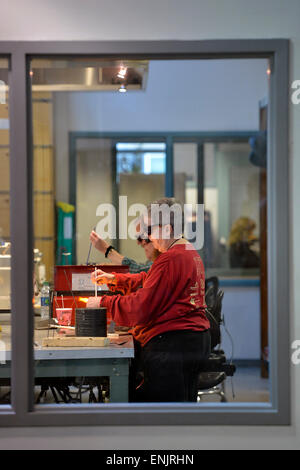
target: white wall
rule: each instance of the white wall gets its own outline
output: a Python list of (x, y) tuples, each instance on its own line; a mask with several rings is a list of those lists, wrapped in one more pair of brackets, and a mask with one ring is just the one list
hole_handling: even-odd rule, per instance
[[(35, 1), (11, 0), (0, 6), (3, 20), (0, 32), (0, 40), (94, 39), (105, 40), (201, 39), (250, 38), (291, 38), (291, 80), (300, 79), (300, 0), (226, 0), (187, 0), (183, 2), (179, 0), (113, 0), (109, 2), (97, 0), (69, 0)], [(293, 367), (292, 372), (292, 427), (156, 427), (87, 428), (83, 430), (78, 428), (0, 429), (0, 448), (59, 448), (63, 449), (84, 448), (114, 449), (135, 448), (162, 448), (177, 449), (254, 448), (287, 449), (300, 447), (300, 405), (299, 400), (300, 368)], [(300, 174), (300, 106), (290, 104), (290, 188), (291, 238), (290, 242), (292, 259), (290, 277), (292, 308), (291, 340), (300, 338), (300, 269), (300, 214), (299, 210), (300, 188), (298, 181)]]
[(218, 60), (150, 61), (146, 90), (139, 91), (130, 91), (126, 93), (108, 92), (69, 93), (69, 121), (72, 130), (97, 130), (105, 132), (132, 131), (140, 132), (145, 131), (216, 131), (231, 130), (236, 131), (258, 129), (258, 101), (267, 95), (267, 77), (268, 61), (264, 59), (240, 59), (232, 60)]
[[(260, 314), (260, 287), (221, 287), (224, 292), (224, 297), (222, 307), (222, 313), (224, 316), (226, 329), (222, 327), (222, 348), (225, 352), (227, 358), (229, 359), (233, 356), (234, 359), (250, 360), (260, 360), (261, 353), (260, 336), (261, 325)], [(233, 347), (227, 332), (233, 337)]]
[(150, 61), (146, 91), (130, 91), (126, 94), (115, 92), (59, 92), (54, 95), (55, 111), (54, 124), (57, 165), (60, 169), (56, 176), (57, 199), (67, 201), (68, 177), (69, 172), (68, 135), (69, 131), (134, 132), (159, 132), (244, 131), (259, 130), (259, 100), (268, 96), (268, 61), (264, 59), (233, 60), (166, 61)]

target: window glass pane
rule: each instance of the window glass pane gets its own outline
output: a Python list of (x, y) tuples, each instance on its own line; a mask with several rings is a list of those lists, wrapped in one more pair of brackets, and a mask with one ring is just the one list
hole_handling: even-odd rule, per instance
[[(268, 360), (268, 337), (262, 342), (261, 322), (267, 313), (260, 305), (263, 289), (260, 284), (262, 224), (262, 171), (247, 138), (235, 139), (235, 129), (237, 134), (244, 128), (259, 132), (258, 112), (260, 99), (268, 94), (267, 75), (267, 61), (191, 61), (103, 60), (96, 58), (34, 59), (31, 64), (34, 161), (34, 226), (36, 291), (35, 300), (35, 356), (37, 361), (35, 397), (36, 403), (111, 403), (129, 401), (129, 367), (134, 353), (132, 339), (124, 341), (121, 334), (134, 326), (122, 320), (114, 324), (108, 314), (109, 335), (110, 345), (90, 348), (84, 344), (56, 350), (58, 344), (77, 341), (74, 336), (76, 309), (85, 308), (88, 297), (111, 296), (116, 292), (104, 285), (95, 289), (90, 277), (96, 265), (114, 272), (137, 271), (159, 258), (160, 253), (149, 254), (146, 248), (137, 244), (137, 226), (133, 222), (140, 213), (134, 204), (146, 205), (166, 195), (166, 183), (173, 179), (168, 170), (174, 166), (174, 196), (183, 203), (193, 205), (187, 221), (191, 238), (198, 222), (197, 205), (204, 203), (204, 247), (197, 250), (204, 262), (206, 280), (216, 277), (224, 297), (214, 333), (220, 340), (213, 344), (216, 350), (224, 350), (228, 383), (233, 360), (237, 370), (235, 376), (239, 389), (235, 402), (269, 401), (269, 382), (261, 377), (262, 358)], [(228, 89), (221, 101), (215, 101), (214, 78), (226, 74)], [(221, 128), (233, 134), (232, 141), (204, 138), (204, 133), (219, 133)], [(246, 90), (252, 90), (246, 104), (241, 107), (236, 93), (237, 85), (242, 96)], [(50, 283), (50, 312), (52, 329), (48, 331), (47, 290), (44, 280)], [(217, 401), (225, 395), (201, 395), (199, 388), (198, 400)], [(91, 243), (90, 234), (93, 229), (105, 239)], [(166, 287), (164, 300), (177, 290), (177, 286), (170, 293)], [(152, 303), (140, 311), (143, 319)], [(197, 278), (191, 289), (198, 289), (201, 281)], [(219, 298), (214, 297), (210, 308), (216, 307)], [(229, 390), (225, 396), (230, 401), (235, 401)], [(251, 88), (254, 77), (258, 87)], [(206, 293), (212, 292), (207, 282)], [(129, 75), (124, 79), (124, 67)], [(200, 310), (204, 315), (204, 301)], [(196, 302), (191, 294), (190, 303)], [(162, 308), (158, 301), (155, 309)], [(239, 252), (234, 251), (238, 242)], [(225, 381), (221, 386), (224, 393)]]
[(179, 143), (175, 143), (173, 148), (174, 158), (174, 183), (175, 187), (174, 191), (175, 197), (184, 203), (194, 205), (198, 203), (198, 161), (198, 143)]
[(10, 158), (9, 135), (10, 124), (9, 117), (9, 63), (8, 59), (0, 58), (0, 408), (1, 405), (10, 403), (10, 368), (11, 348), (11, 283), (10, 279), (11, 271), (11, 254), (10, 231)]
[[(197, 204), (201, 202), (201, 188), (199, 188), (198, 175), (198, 167), (199, 143), (183, 143), (175, 142), (173, 146), (174, 166), (174, 194), (177, 200), (182, 201), (183, 204), (190, 205), (189, 215), (186, 219), (186, 237), (193, 243), (195, 243), (195, 233), (197, 224), (201, 223), (198, 219)], [(203, 259), (203, 250), (198, 251)]]
[(120, 178), (120, 174), (125, 173), (143, 173), (143, 154), (139, 153), (131, 152), (118, 152), (117, 155), (117, 167), (118, 179)]
[[(74, 196), (76, 211), (76, 219), (75, 232), (78, 236), (76, 238), (76, 250), (72, 259), (72, 263), (83, 264), (90, 262), (104, 263), (107, 262), (103, 253), (98, 250), (93, 249), (90, 253), (90, 258), (88, 261), (89, 249), (89, 233), (98, 224), (98, 218), (96, 215), (98, 205), (103, 204), (113, 204), (116, 193), (115, 175), (114, 168), (114, 149), (111, 139), (99, 138), (88, 139), (88, 138), (76, 139), (76, 153), (75, 158), (76, 170), (74, 190)], [(60, 246), (61, 252), (65, 248), (62, 240)]]
[(166, 149), (166, 144), (162, 142), (152, 142), (150, 143), (142, 143), (141, 145), (141, 149), (144, 150), (153, 150), (151, 151), (157, 150), (155, 151), (164, 150)]
[(152, 153), (148, 152), (144, 154), (143, 158), (144, 162), (143, 167), (145, 175), (146, 174), (156, 173), (157, 174), (164, 174), (165, 172), (165, 153)]
[[(263, 268), (261, 264), (261, 251), (266, 258), (261, 229), (261, 222), (265, 223), (263, 210), (266, 203), (266, 195), (264, 189), (265, 165), (260, 163), (257, 154), (254, 158), (253, 149), (248, 139), (242, 140), (237, 136), (229, 142), (223, 142), (216, 138), (214, 142), (203, 138), (196, 142), (175, 143), (173, 147), (175, 196), (193, 207), (193, 213), (187, 229), (195, 232), (197, 202), (204, 203), (204, 246), (199, 252), (204, 262), (207, 282), (212, 283), (214, 279), (218, 280), (220, 288), (224, 293), (223, 310), (226, 326), (222, 324), (222, 347), (227, 357), (233, 358), (234, 363), (240, 364), (235, 375), (239, 387), (243, 388), (245, 383), (250, 387), (257, 387), (257, 394), (246, 391), (238, 392), (239, 397), (255, 401), (259, 396), (262, 401), (269, 401), (269, 394), (267, 376), (268, 350), (268, 336), (263, 325), (267, 317), (267, 313), (263, 299), (266, 295), (266, 286), (260, 281), (263, 277)], [(198, 139), (195, 133), (193, 140)], [(260, 364), (260, 356), (263, 360)]]
[[(91, 349), (86, 347), (62, 349), (60, 353), (51, 346), (51, 340), (74, 340), (76, 310), (86, 307), (86, 299), (96, 293), (90, 278), (95, 265), (109, 265), (115, 271), (128, 272), (128, 265), (105, 258), (105, 250), (99, 250), (90, 243), (90, 234), (93, 229), (100, 233), (99, 223), (107, 214), (107, 225), (103, 224), (107, 247), (110, 243), (123, 254), (143, 263), (148, 261), (144, 249), (137, 245), (136, 234), (130, 240), (122, 237), (122, 216), (127, 227), (136, 215), (127, 214), (127, 209), (136, 203), (147, 204), (165, 194), (166, 144), (146, 137), (124, 142), (108, 130), (107, 135), (102, 125), (97, 126), (100, 132), (80, 132), (87, 128), (92, 131), (95, 121), (91, 122), (89, 108), (94, 99), (108, 101), (99, 112), (98, 118), (104, 123), (108, 115), (104, 108), (115, 100), (118, 108), (124, 106), (125, 100), (144, 89), (148, 68), (148, 61), (128, 61), (128, 96), (118, 92), (123, 78), (117, 78), (121, 62), (107, 62), (95, 59), (53, 60), (31, 60), (34, 163), (34, 243), (36, 256), (34, 309), (35, 317), (35, 357), (37, 362), (35, 382), (35, 404), (52, 403), (108, 403), (128, 401), (128, 377), (130, 361), (134, 354), (132, 339), (129, 335), (126, 347), (119, 347), (117, 336), (122, 327), (114, 324), (108, 315), (106, 327), (110, 335), (116, 329), (115, 337), (109, 337), (110, 346)], [(126, 197), (126, 210), (123, 209), (121, 197)], [(103, 286), (105, 293), (109, 294), (107, 286)], [(51, 365), (51, 373), (46, 365)]]
[(156, 174), (165, 174), (166, 168), (166, 154), (162, 152), (157, 152), (153, 153), (149, 152), (137, 152), (117, 152), (117, 165), (118, 181), (121, 173), (131, 173)]
[[(138, 203), (147, 206), (151, 201), (156, 200), (163, 196), (165, 192), (166, 152), (157, 151), (166, 147), (165, 143), (151, 142), (147, 143), (142, 142), (134, 144), (129, 143), (133, 149), (136, 144), (135, 151), (129, 152), (119, 151), (119, 143), (116, 144), (117, 152), (117, 189), (119, 195), (127, 195), (128, 207)], [(120, 238), (119, 242), (119, 246), (121, 253), (126, 253), (126, 258), (132, 259), (145, 264), (144, 253), (136, 250), (136, 241), (129, 238)], [(128, 217), (129, 224), (134, 221), (135, 217)], [(153, 152), (147, 151), (148, 150), (158, 150)]]
[(144, 142), (138, 142), (134, 143), (130, 142), (126, 143), (121, 142), (116, 144), (116, 147), (118, 151), (126, 151), (133, 150), (138, 151), (138, 150), (142, 151), (149, 150), (155, 151), (164, 150), (166, 149), (166, 144), (162, 142), (148, 142), (150, 143)]
[[(267, 254), (263, 242), (264, 235), (261, 229), (261, 223), (266, 224), (266, 218), (263, 211), (266, 203), (266, 195), (261, 184), (265, 174), (265, 167), (263, 163), (253, 165), (252, 149), (248, 141), (240, 142), (234, 140), (230, 142), (213, 142), (204, 144), (204, 173), (205, 235), (204, 257), (208, 277), (217, 276), (223, 286), (224, 296), (224, 313), (226, 317), (226, 326), (223, 330), (223, 347), (227, 354), (232, 350), (235, 357), (240, 359), (241, 366), (236, 377), (246, 381), (252, 374), (251, 382), (257, 386), (257, 397), (261, 397), (262, 401), (269, 399), (268, 386), (268, 360), (269, 356), (267, 322), (268, 314), (265, 301), (267, 293), (267, 287), (264, 281), (265, 274), (261, 260), (265, 262)], [(243, 367), (251, 357), (253, 365), (261, 360), (259, 369)], [(244, 398), (249, 394), (245, 390)]]
[(260, 265), (260, 168), (252, 164), (250, 160), (251, 148), (248, 142), (241, 143), (236, 142), (228, 143), (209, 143), (204, 145), (204, 201), (207, 214), (207, 220), (210, 225), (210, 236), (207, 241), (205, 249), (206, 266), (216, 274), (223, 276), (238, 276), (245, 275), (258, 277)]

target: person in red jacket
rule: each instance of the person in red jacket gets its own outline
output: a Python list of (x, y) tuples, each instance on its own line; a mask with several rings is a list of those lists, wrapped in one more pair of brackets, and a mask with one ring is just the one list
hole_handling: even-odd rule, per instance
[[(197, 400), (197, 383), (201, 361), (206, 360), (210, 352), (210, 343), (209, 322), (205, 313), (205, 279), (203, 263), (198, 253), (189, 242), (181, 236), (174, 236), (174, 220), (170, 217), (170, 223), (154, 223), (149, 213), (145, 236), (149, 236), (154, 245), (161, 253), (147, 273), (143, 272), (136, 274), (106, 273), (100, 269), (91, 275), (94, 282), (108, 284), (111, 290), (121, 291), (124, 295), (107, 296), (89, 299), (88, 307), (100, 306), (108, 309), (117, 325), (132, 327), (132, 335), (140, 348), (140, 362), (144, 377), (141, 398), (134, 397), (132, 401), (139, 400), (147, 402), (180, 402)], [(175, 203), (174, 199), (166, 198), (154, 202), (160, 206), (167, 204), (170, 208)]]

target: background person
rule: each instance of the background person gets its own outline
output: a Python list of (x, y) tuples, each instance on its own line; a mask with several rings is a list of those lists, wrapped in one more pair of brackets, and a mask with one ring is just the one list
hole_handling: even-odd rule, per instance
[[(131, 274), (109, 273), (99, 270), (92, 274), (93, 282), (109, 284), (112, 290), (121, 290), (127, 295), (106, 296), (89, 299), (88, 307), (106, 307), (117, 324), (134, 327), (132, 333), (135, 339), (141, 347), (141, 366), (144, 376), (143, 395), (140, 401), (151, 402), (173, 402), (196, 401), (198, 375), (200, 371), (200, 361), (206, 359), (210, 352), (210, 342), (209, 323), (205, 313), (205, 280), (203, 263), (198, 253), (186, 239), (174, 237), (174, 219), (167, 224), (155, 224), (149, 214), (146, 224), (147, 233), (154, 247), (161, 253), (155, 261), (148, 273)], [(174, 203), (174, 199), (167, 198), (154, 202), (160, 205), (166, 204), (171, 207)], [(141, 284), (142, 288), (136, 290)]]
[(146, 263), (138, 263), (134, 260), (130, 258), (126, 257), (122, 255), (114, 248), (110, 245), (104, 240), (93, 230), (90, 235), (90, 240), (95, 248), (106, 256), (113, 264), (118, 265), (128, 265), (130, 273), (148, 272), (151, 267), (153, 262), (159, 254), (159, 250), (155, 249), (152, 243), (149, 239), (143, 239), (138, 236), (137, 239), (137, 243), (144, 248), (145, 253), (148, 260)]
[(229, 252), (230, 266), (233, 268), (258, 268), (260, 265), (260, 259), (257, 253), (253, 248), (259, 240), (254, 234), (256, 226), (256, 222), (248, 217), (240, 217), (233, 224), (230, 232), (229, 241)]

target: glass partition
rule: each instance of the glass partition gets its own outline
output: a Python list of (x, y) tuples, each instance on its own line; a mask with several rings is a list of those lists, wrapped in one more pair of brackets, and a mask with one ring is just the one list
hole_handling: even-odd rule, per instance
[(260, 207), (263, 202), (260, 190), (260, 167), (252, 163), (250, 158), (251, 150), (249, 142), (222, 142), (218, 143), (204, 143), (204, 202), (206, 209), (207, 224), (209, 224), (209, 237), (206, 244), (206, 264), (209, 273), (213, 273), (222, 277), (242, 277), (246, 276), (258, 279), (260, 270)]
[[(114, 324), (108, 316), (108, 339), (90, 346), (76, 337), (76, 310), (85, 309), (88, 297), (116, 294), (106, 286), (96, 287), (91, 283), (91, 275), (96, 267), (109, 271), (137, 273), (142, 264), (149, 270), (153, 261), (145, 248), (128, 232), (139, 213), (134, 204), (145, 205), (166, 195), (166, 179), (174, 182), (174, 196), (184, 204), (193, 205), (204, 204), (204, 247), (198, 250), (205, 265), (207, 304), (213, 310), (218, 300), (210, 298), (212, 279), (217, 279), (217, 292), (222, 301), (217, 322), (219, 338), (212, 353), (224, 354), (225, 376), (216, 394), (207, 394), (202, 382), (196, 399), (201, 406), (210, 401), (269, 402), (269, 380), (261, 377), (261, 276), (261, 206), (264, 202), (260, 187), (262, 170), (253, 157), (249, 136), (260, 133), (260, 122), (252, 116), (259, 113), (259, 99), (268, 94), (267, 61), (240, 61), (184, 61), (110, 60), (74, 57), (61, 59), (40, 58), (31, 60), (32, 108), (33, 121), (35, 285), (34, 308), (35, 315), (36, 403), (73, 403), (82, 404), (126, 402), (130, 399), (130, 373), (135, 353), (128, 326)], [(230, 84), (224, 103), (214, 102), (209, 77), (216, 77), (218, 71), (234, 77), (236, 86), (240, 81), (240, 74), (253, 73), (259, 85), (249, 95), (247, 107), (251, 108), (252, 118), (236, 100), (232, 108), (232, 120), (228, 124), (227, 117), (233, 94)], [(210, 139), (209, 134), (221, 134), (222, 125), (225, 134), (231, 126), (232, 139)], [(239, 121), (248, 130), (249, 137), (240, 138)], [(89, 236), (94, 230), (103, 240), (93, 244)], [(231, 392), (230, 379), (231, 375), (237, 385), (235, 396)], [(193, 211), (189, 221), (191, 227), (198, 222)], [(199, 76), (203, 79), (202, 92), (197, 80)], [(223, 116), (217, 124), (212, 116)], [(267, 343), (264, 350), (267, 363)]]
[[(135, 142), (116, 142), (117, 172), (116, 177), (117, 189), (117, 196), (126, 196), (127, 206), (129, 208), (135, 204), (142, 204), (146, 206), (152, 202), (164, 196), (165, 192), (166, 156), (166, 142), (137, 141)], [(144, 250), (137, 250), (136, 241), (128, 237), (120, 237), (118, 245), (122, 254), (126, 254), (126, 258), (132, 259), (141, 263), (146, 263)], [(119, 224), (124, 224), (123, 211), (119, 206), (120, 219)], [(135, 214), (127, 218), (129, 224), (135, 220)], [(118, 204), (122, 203), (122, 198)]]

